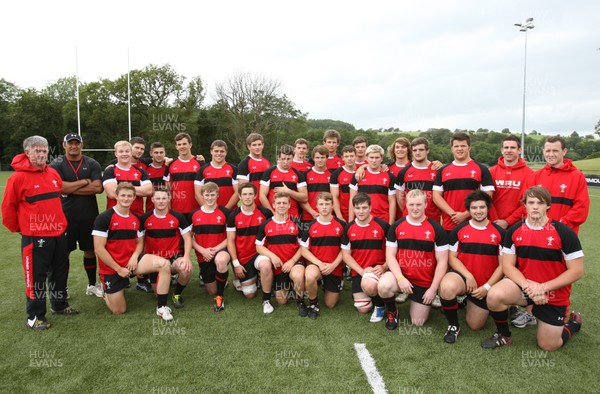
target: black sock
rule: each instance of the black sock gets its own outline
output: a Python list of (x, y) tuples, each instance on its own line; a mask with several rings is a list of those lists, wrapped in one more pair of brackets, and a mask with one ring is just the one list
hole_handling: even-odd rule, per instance
[(88, 279), (88, 285), (93, 286), (96, 284), (96, 257), (90, 258), (83, 257), (83, 261), (84, 269), (85, 269)]
[(271, 292), (268, 292), (262, 291), (262, 298), (263, 302), (266, 301), (270, 301), (271, 297)]
[(458, 312), (458, 303), (456, 298), (450, 300), (446, 300), (441, 298), (442, 309), (447, 319), (449, 325), (459, 327)]
[(497, 328), (497, 332), (498, 332), (507, 337), (511, 337), (511, 333), (509, 329), (508, 320), (508, 309), (504, 309), (506, 310), (495, 312), (490, 310), (490, 315), (493, 319), (495, 323)]
[(377, 307), (382, 307), (384, 306), (384, 302), (379, 295), (376, 295), (372, 297), (373, 304)]
[(299, 304), (304, 303), (304, 299), (303, 294), (300, 294), (296, 293), (296, 300), (297, 304)]
[(217, 296), (221, 296), (222, 297), (224, 293), (225, 286), (227, 282), (228, 275), (228, 271), (227, 271), (223, 273), (217, 271), (215, 277), (216, 277), (217, 287)]
[(309, 301), (310, 305), (314, 305), (314, 306), (318, 305), (318, 297), (317, 297), (313, 299), (310, 299), (309, 297)]
[(178, 282), (177, 281), (176, 287), (174, 291), (174, 295), (181, 295), (186, 286), (187, 285), (182, 285)]
[(563, 346), (567, 343), (569, 339), (581, 329), (581, 325), (579, 323), (572, 321), (570, 321), (564, 325), (564, 328), (562, 334)]
[(388, 312), (392, 312), (392, 313), (397, 311), (396, 303), (395, 301), (395, 297), (389, 297), (391, 298), (386, 298), (382, 299), (388, 311)]
[(168, 294), (158, 294), (157, 297), (157, 304), (158, 308), (159, 308), (166, 305), (167, 303)]

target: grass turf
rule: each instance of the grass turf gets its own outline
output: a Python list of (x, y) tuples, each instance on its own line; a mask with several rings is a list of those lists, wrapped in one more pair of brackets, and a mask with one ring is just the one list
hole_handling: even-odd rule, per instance
[[(186, 307), (174, 311), (175, 320), (167, 325), (155, 316), (153, 297), (132, 288), (127, 290), (128, 313), (112, 317), (101, 299), (84, 295), (86, 280), (79, 251), (72, 253), (69, 283), (72, 296), (70, 303), (83, 311), (80, 315), (71, 317), (47, 315), (54, 327), (44, 332), (35, 332), (25, 328), (24, 287), (20, 256), (20, 236), (0, 228), (0, 249), (4, 251), (0, 281), (0, 340), (2, 380), (0, 392), (99, 392), (103, 391), (172, 393), (195, 392), (369, 392), (370, 388), (353, 349), (353, 343), (365, 343), (375, 360), (389, 392), (513, 392), (595, 391), (598, 386), (595, 356), (600, 340), (596, 292), (599, 274), (599, 248), (593, 233), (600, 227), (600, 189), (590, 189), (592, 207), (588, 221), (580, 230), (585, 254), (586, 275), (573, 287), (572, 307), (585, 315), (583, 329), (561, 350), (551, 353), (542, 352), (535, 346), (535, 328), (513, 329), (514, 345), (488, 352), (480, 348), (480, 341), (494, 332), (493, 322), (489, 321), (482, 332), (471, 332), (464, 322), (464, 312), (459, 312), (463, 331), (454, 346), (442, 342), (447, 323), (440, 311), (434, 310), (425, 327), (417, 328), (408, 323), (408, 303), (400, 306), (400, 329), (391, 333), (381, 323), (373, 324), (354, 310), (349, 286), (346, 282), (341, 302), (334, 310), (323, 310), (316, 321), (298, 317), (294, 305), (276, 306), (273, 315), (262, 315), (260, 299), (246, 300), (229, 286), (225, 293), (226, 311), (217, 314), (212, 311), (212, 300), (197, 284), (198, 266), (194, 267), (193, 280), (185, 291)], [(5, 184), (8, 173), (0, 173), (0, 186)]]

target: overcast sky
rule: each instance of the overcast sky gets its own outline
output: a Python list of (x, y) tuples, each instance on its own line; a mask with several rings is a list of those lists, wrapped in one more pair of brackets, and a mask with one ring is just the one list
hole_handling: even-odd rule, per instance
[(206, 1), (135, 2), (110, 0), (91, 5), (83, 1), (39, 1), (3, 2), (1, 6), (0, 77), (21, 86), (40, 88), (59, 78), (75, 74), (77, 46), (80, 78), (84, 83), (104, 78), (114, 79), (127, 72), (127, 50), (131, 69), (168, 63), (179, 73), (189, 78), (198, 75), (206, 82), (209, 103), (215, 84), (242, 70), (281, 81), (284, 93), (310, 118), (343, 120), (363, 129), (397, 127), (403, 130), (423, 130), (440, 127), (467, 129), (485, 128), (498, 131), (506, 127), (517, 134), (521, 132), (525, 35), (514, 24), (533, 16), (535, 28), (528, 33), (526, 131), (536, 130), (543, 133), (570, 133), (575, 129), (582, 135), (591, 133), (600, 117), (600, 2), (595, 0), (579, 1), (326, 1)]

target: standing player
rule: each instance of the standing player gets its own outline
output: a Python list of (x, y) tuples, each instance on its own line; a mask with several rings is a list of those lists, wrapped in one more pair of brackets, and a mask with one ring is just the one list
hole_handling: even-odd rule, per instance
[(303, 138), (298, 138), (294, 143), (294, 158), (290, 167), (294, 168), (302, 173), (306, 173), (313, 166), (306, 158), (308, 153), (309, 145), (307, 140)]
[(355, 163), (357, 167), (360, 167), (367, 164), (366, 159), (366, 150), (368, 145), (368, 141), (366, 137), (362, 136), (354, 137), (352, 144), (355, 149), (356, 155), (356, 159)]
[(418, 137), (413, 140), (410, 148), (412, 153), (413, 161), (397, 174), (395, 184), (398, 207), (401, 212), (400, 217), (406, 216), (408, 212), (405, 205), (405, 195), (412, 190), (421, 190), (427, 193), (427, 205), (425, 213), (427, 217), (431, 218), (439, 222), (441, 213), (439, 209), (432, 201), (433, 187), (437, 175), (437, 171), (434, 164), (428, 160), (429, 148), (428, 140), (422, 137)]
[[(260, 182), (263, 176), (263, 173), (271, 166), (270, 163), (262, 154), (264, 146), (264, 140), (263, 136), (257, 133), (250, 133), (246, 139), (247, 147), (249, 151), (249, 156), (245, 158), (239, 163), (237, 179), (241, 182), (250, 182), (260, 191)], [(256, 205), (261, 205), (259, 197), (260, 193), (257, 193), (255, 200)], [(270, 204), (264, 207), (270, 209)]]
[(255, 242), (259, 227), (272, 216), (272, 212), (266, 208), (255, 205), (256, 187), (247, 181), (240, 185), (238, 192), (241, 204), (229, 216), (227, 222), (227, 249), (230, 255), (236, 280), (240, 283), (241, 290), (247, 299), (255, 298), (257, 290), (257, 275), (259, 270), (261, 277), (261, 285), (263, 300), (263, 313), (268, 314), (274, 312), (270, 302), (273, 276), (272, 265), (270, 261), (264, 260), (258, 265), (256, 246)]
[(115, 166), (109, 167), (103, 172), (103, 184), (107, 197), (107, 210), (116, 205), (116, 189), (119, 182), (129, 182), (134, 186), (136, 191), (135, 200), (131, 206), (130, 210), (140, 217), (144, 212), (144, 206), (143, 197), (151, 196), (152, 192), (152, 185), (146, 171), (131, 164), (132, 150), (131, 144), (126, 141), (117, 141), (114, 146), (117, 163)]
[(301, 254), (298, 241), (299, 231), (297, 226), (289, 215), (289, 211), (291, 203), (291, 198), (286, 192), (277, 192), (273, 199), (274, 216), (260, 226), (258, 232), (256, 240), (256, 250), (259, 255), (256, 259), (255, 264), (260, 265), (265, 261), (273, 265), (273, 283), (275, 287), (275, 296), (279, 305), (287, 304), (290, 287), (290, 279), (292, 282), (299, 316), (306, 317), (308, 313), (307, 307), (303, 300), (304, 292), (304, 276), (305, 268), (300, 259)]
[[(165, 183), (163, 178), (166, 170), (165, 151), (164, 145), (159, 142), (153, 142), (150, 147), (150, 155), (153, 161), (147, 165), (146, 170), (154, 190), (164, 187)], [(146, 212), (150, 212), (154, 207), (152, 202), (152, 198), (146, 198)]]
[(347, 222), (349, 221), (350, 191), (350, 184), (355, 173), (356, 169), (355, 161), (356, 157), (356, 152), (354, 147), (350, 146), (345, 146), (342, 150), (342, 157), (344, 162), (344, 166), (332, 172), (330, 179), (330, 191), (333, 197), (334, 205), (334, 210), (336, 217)]
[(345, 224), (342, 220), (336, 218), (332, 215), (333, 209), (333, 196), (327, 192), (323, 192), (318, 195), (316, 205), (319, 213), (316, 219), (311, 222), (302, 237), (301, 246), (301, 252), (308, 264), (305, 269), (305, 285), (309, 300), (308, 317), (315, 320), (319, 315), (318, 292), (318, 282), (322, 280), (325, 295), (324, 302), (328, 308), (332, 308), (338, 303), (342, 286), (342, 273), (344, 265), (342, 264), (341, 241)]
[(68, 305), (66, 293), (68, 250), (66, 230), (67, 224), (60, 200), (62, 181), (58, 173), (46, 164), (48, 156), (48, 141), (39, 135), (26, 138), (23, 142), (24, 153), (15, 156), (10, 165), (16, 170), (7, 181), (2, 204), (2, 222), (9, 231), (21, 233), (22, 263), (25, 275), (26, 297), (27, 327), (37, 330), (44, 330), (50, 327), (50, 323), (46, 320), (46, 301), (47, 291), (46, 282), (47, 280), (52, 312), (65, 315), (74, 315), (80, 311)]
[(295, 220), (300, 218), (299, 205), (307, 201), (307, 194), (305, 177), (298, 170), (291, 168), (291, 163), (293, 159), (293, 147), (289, 145), (282, 145), (278, 153), (277, 165), (271, 167), (264, 172), (260, 184), (260, 201), (263, 207), (267, 207), (274, 212), (273, 203), (275, 194), (281, 192), (288, 194), (291, 198), (289, 211), (289, 215)]
[[(526, 187), (534, 186), (542, 186), (548, 190), (552, 197), (552, 206), (548, 212), (548, 218), (566, 224), (578, 235), (579, 226), (585, 222), (589, 214), (590, 200), (585, 177), (573, 164), (572, 160), (565, 158), (567, 151), (564, 138), (558, 136), (546, 137), (544, 144), (544, 157), (547, 164), (527, 179)], [(523, 206), (507, 219), (509, 225), (519, 221), (525, 212)]]
[(380, 322), (384, 317), (384, 304), (378, 294), (378, 284), (381, 277), (388, 269), (384, 250), (386, 235), (389, 229), (389, 224), (377, 217), (371, 214), (371, 200), (368, 194), (362, 192), (355, 195), (352, 199), (353, 208), (356, 219), (349, 223), (344, 231), (342, 239), (342, 254), (343, 260), (352, 270), (352, 290), (355, 308), (362, 313), (367, 313), (373, 308), (370, 322)]
[[(146, 254), (150, 254), (162, 257), (168, 260), (171, 265), (171, 273), (177, 273), (176, 287), (173, 294), (172, 301), (175, 308), (180, 308), (184, 306), (184, 301), (181, 295), (190, 279), (192, 268), (190, 257), (192, 246), (191, 226), (185, 216), (180, 213), (169, 208), (171, 200), (170, 190), (164, 188), (155, 189), (151, 198), (155, 209), (144, 214), (140, 219), (141, 230), (145, 238), (144, 250)], [(153, 273), (150, 278), (154, 288), (156, 283), (157, 275)]]
[(327, 147), (328, 151), (328, 157), (326, 165), (328, 170), (333, 171), (342, 167), (344, 163), (337, 153), (337, 148), (339, 147), (341, 140), (341, 136), (339, 132), (332, 129), (330, 129), (325, 131), (323, 138), (323, 145)]
[(388, 310), (386, 328), (393, 331), (398, 325), (398, 313), (394, 296), (399, 291), (409, 294), (411, 323), (416, 326), (422, 326), (428, 319), (432, 303), (436, 297), (440, 283), (447, 270), (448, 256), (448, 246), (447, 235), (438, 222), (425, 216), (425, 211), (427, 196), (422, 190), (412, 190), (407, 195), (407, 202), (408, 216), (395, 222), (387, 234), (386, 253), (386, 261), (390, 270), (380, 280), (378, 289), (380, 297), (383, 299)]
[(503, 275), (499, 257), (500, 250), (505, 232), (501, 227), (489, 221), (488, 212), (492, 206), (492, 198), (485, 192), (478, 190), (468, 195), (465, 201), (465, 206), (470, 213), (471, 219), (456, 226), (449, 235), (450, 252), (449, 259), (450, 270), (443, 278), (440, 285), (441, 302), (443, 311), (448, 321), (448, 329), (444, 337), (444, 341), (450, 344), (455, 343), (460, 331), (457, 296), (462, 295), (468, 295), (467, 300), (466, 317), (467, 325), (473, 330), (477, 331), (483, 328), (489, 315), (486, 302), (486, 296), (491, 287), (501, 279)]
[(100, 275), (103, 283), (105, 304), (113, 314), (122, 314), (126, 312), (126, 302), (124, 294), (124, 290), (129, 283), (129, 276), (158, 273), (156, 314), (166, 321), (173, 320), (170, 308), (166, 306), (168, 296), (170, 280), (170, 268), (169, 261), (159, 256), (143, 253), (143, 237), (140, 231), (140, 222), (138, 218), (130, 209), (135, 199), (136, 188), (128, 182), (120, 182), (115, 189), (116, 205), (100, 214), (95, 221), (93, 232), (95, 250), (100, 262)]
[(496, 333), (481, 343), (483, 348), (490, 349), (511, 344), (512, 339), (508, 324), (508, 306), (517, 304), (523, 306), (533, 303), (533, 313), (538, 320), (537, 331), (537, 345), (545, 351), (553, 351), (559, 349), (576, 333), (581, 329), (582, 319), (581, 314), (572, 311), (565, 325), (570, 301), (571, 285), (583, 276), (583, 254), (580, 242), (574, 231), (564, 224), (549, 218), (547, 214), (552, 198), (547, 189), (535, 186), (528, 189), (523, 195), (528, 218), (514, 225), (508, 230), (503, 246), (502, 267), (506, 277), (492, 287), (487, 296), (487, 302), (490, 313), (496, 324)]
[(330, 188), (329, 184), (330, 180), (330, 172), (326, 166), (327, 156), (328, 152), (325, 146), (320, 145), (313, 148), (312, 157), (314, 165), (305, 175), (308, 198), (307, 202), (302, 204), (302, 212), (301, 221), (303, 225), (302, 232), (304, 232), (307, 228), (306, 226), (319, 215), (317, 208), (317, 197), (324, 192), (330, 193)]
[(226, 161), (226, 157), (228, 149), (227, 144), (221, 140), (216, 140), (212, 142), (210, 150), (212, 158), (211, 162), (203, 166), (197, 174), (194, 183), (195, 193), (195, 197), (200, 205), (204, 204), (200, 190), (201, 186), (208, 182), (215, 182), (219, 187), (219, 196), (217, 204), (231, 210), (237, 207), (238, 199), (237, 189), (239, 181), (237, 179), (237, 168)]
[(230, 212), (227, 208), (217, 206), (219, 191), (218, 185), (213, 182), (207, 182), (202, 187), (201, 191), (204, 202), (202, 206), (190, 214), (194, 234), (193, 239), (193, 247), (196, 252), (202, 279), (205, 284), (208, 293), (215, 296), (214, 312), (219, 312), (224, 310), (223, 296), (228, 276), (228, 264), (230, 260), (230, 256), (227, 251), (226, 222)]
[(469, 211), (463, 211), (465, 197), (474, 190), (480, 189), (492, 195), (494, 190), (493, 183), (489, 170), (484, 166), (471, 159), (470, 154), (470, 137), (464, 133), (454, 133), (450, 140), (451, 148), (454, 158), (453, 162), (442, 167), (438, 171), (433, 188), (433, 201), (442, 212), (442, 227), (449, 232), (458, 224), (466, 221), (469, 217)]
[(410, 141), (404, 137), (398, 137), (388, 148), (388, 157), (391, 161), (391, 164), (389, 166), (389, 170), (396, 178), (400, 171), (406, 167), (412, 160), (410, 145)]
[(196, 174), (201, 167), (195, 156), (191, 154), (192, 140), (190, 135), (186, 133), (178, 133), (175, 137), (176, 148), (179, 154), (178, 158), (169, 164), (166, 169), (164, 179), (172, 194), (172, 209), (173, 209), (185, 215), (189, 215), (193, 211), (199, 207), (199, 205), (194, 197), (194, 182)]
[(91, 234), (94, 221), (99, 212), (96, 198), (96, 194), (102, 193), (102, 169), (99, 163), (92, 158), (82, 154), (83, 142), (81, 136), (75, 133), (68, 133), (63, 140), (63, 147), (65, 151), (65, 155), (53, 160), (50, 166), (58, 172), (62, 180), (61, 198), (63, 210), (68, 221), (67, 236), (69, 253), (77, 248), (77, 243), (83, 252), (83, 265), (87, 275), (88, 283), (85, 293), (99, 297), (103, 296), (101, 284), (96, 282), (96, 258), (94, 251), (93, 238)]
[[(372, 214), (391, 224), (395, 220), (396, 212), (396, 202), (393, 173), (382, 171), (382, 163), (384, 155), (384, 150), (378, 145), (370, 145), (366, 150), (368, 164), (361, 180), (357, 181), (356, 173), (350, 184), (350, 196), (351, 200), (358, 192), (363, 192), (371, 195), (372, 205)], [(349, 208), (349, 219), (351, 222), (354, 218), (353, 210)]]

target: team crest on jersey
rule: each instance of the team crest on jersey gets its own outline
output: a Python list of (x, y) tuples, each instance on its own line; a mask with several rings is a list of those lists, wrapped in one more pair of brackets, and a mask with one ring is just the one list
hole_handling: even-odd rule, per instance
[(293, 181), (297, 181), (296, 180), (297, 177), (294, 175), (291, 177)]
[(339, 235), (341, 230), (339, 227), (336, 227), (335, 230), (336, 231), (336, 235)]
[(137, 180), (137, 179), (139, 175), (136, 173), (133, 174), (133, 175), (136, 180)]
[(426, 239), (430, 239), (431, 232), (428, 230), (426, 231), (425, 232), (425, 237)]
[(53, 183), (56, 189), (58, 187), (57, 182), (57, 180), (53, 179), (55, 180), (52, 180)]
[(112, 282), (106, 281), (105, 282), (105, 289), (108, 290), (110, 289), (111, 283)]
[(43, 245), (46, 241), (44, 239), (40, 239), (36, 242), (38, 242), (40, 248), (44, 246)]
[(433, 172), (431, 174), (430, 172), (431, 179), (434, 180), (436, 176), (436, 174), (437, 173)]
[(198, 170), (196, 169), (199, 168), (195, 165), (192, 167), (194, 172)]
[(475, 178), (476, 172), (475, 170), (471, 170), (470, 174), (471, 172), (471, 178)]
[(552, 243), (554, 240), (555, 239), (551, 236), (547, 238), (548, 243), (547, 246), (553, 246)]
[(227, 176), (229, 176), (231, 171), (229, 170), (227, 170), (225, 171)]
[(222, 219), (222, 218), (220, 215), (216, 217), (217, 223), (220, 223)]
[(171, 228), (175, 227), (174, 226), (174, 223), (176, 223), (172, 220), (170, 220), (169, 223)]
[(378, 230), (373, 230), (373, 237), (376, 238), (379, 232)]
[(289, 227), (290, 234), (291, 233), (292, 233), (296, 231), (296, 226), (293, 224), (292, 223)]
[(496, 241), (496, 237), (497, 238), (496, 234), (491, 234), (490, 236), (492, 244), (493, 243), (497, 242)]
[(559, 185), (560, 189), (561, 189), (561, 193), (565, 193), (566, 188), (567, 190), (567, 185), (563, 183), (564, 184)]
[(257, 220), (259, 223), (259, 224), (262, 223), (263, 219), (262, 217), (258, 217)]

